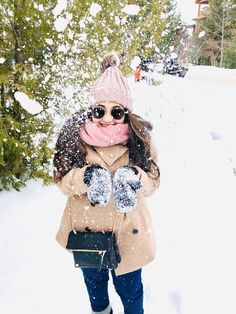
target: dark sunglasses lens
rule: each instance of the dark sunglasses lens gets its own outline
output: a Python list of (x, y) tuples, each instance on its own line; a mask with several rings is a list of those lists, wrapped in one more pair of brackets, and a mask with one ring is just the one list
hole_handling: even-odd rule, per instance
[(125, 113), (124, 109), (120, 108), (113, 108), (111, 112), (112, 117), (116, 120), (122, 119), (123, 118)]
[(104, 115), (105, 114), (105, 110), (103, 108), (99, 107), (95, 107), (94, 109), (93, 107), (92, 113), (93, 117), (97, 119), (101, 119)]

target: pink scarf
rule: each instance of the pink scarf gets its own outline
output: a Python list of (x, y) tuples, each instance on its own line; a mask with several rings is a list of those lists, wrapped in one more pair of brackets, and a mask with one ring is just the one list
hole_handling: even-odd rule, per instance
[(128, 124), (120, 124), (110, 125), (105, 127), (101, 126), (97, 126), (94, 122), (90, 121), (85, 124), (83, 128), (80, 129), (80, 136), (83, 141), (89, 145), (93, 146), (104, 147), (112, 146), (123, 142), (129, 138)]

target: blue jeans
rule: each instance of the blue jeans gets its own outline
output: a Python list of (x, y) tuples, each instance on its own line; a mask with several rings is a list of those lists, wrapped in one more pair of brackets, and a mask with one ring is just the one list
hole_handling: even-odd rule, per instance
[[(116, 276), (113, 270), (111, 272), (114, 286), (116, 291), (120, 297), (124, 307), (124, 314), (143, 314), (143, 288), (141, 276), (141, 269), (135, 271), (122, 275)], [(109, 270), (103, 270), (99, 271), (95, 269), (91, 268), (83, 268), (82, 270), (90, 301), (92, 310), (95, 312), (99, 312), (105, 310), (110, 303), (108, 293)]]

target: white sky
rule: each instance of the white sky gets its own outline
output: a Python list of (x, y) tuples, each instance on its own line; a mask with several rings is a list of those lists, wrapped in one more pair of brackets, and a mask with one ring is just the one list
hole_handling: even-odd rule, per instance
[(196, 17), (198, 6), (199, 5), (195, 4), (195, 0), (176, 0), (177, 4), (177, 8), (178, 8), (182, 16), (182, 20), (186, 23), (190, 23), (194, 22), (191, 20), (195, 17)]

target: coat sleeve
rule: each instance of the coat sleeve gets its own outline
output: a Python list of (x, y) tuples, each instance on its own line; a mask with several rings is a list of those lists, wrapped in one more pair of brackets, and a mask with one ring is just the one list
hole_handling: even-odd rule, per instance
[(153, 144), (151, 146), (151, 157), (154, 163), (153, 162), (154, 167), (152, 167), (151, 171), (147, 172), (146, 172), (140, 168), (141, 167), (135, 166), (135, 167), (138, 171), (139, 180), (141, 181), (142, 185), (142, 186), (138, 192), (138, 194), (140, 194), (146, 197), (151, 196), (154, 192), (159, 186), (160, 182), (160, 174), (158, 164), (157, 152)]
[(87, 167), (87, 166), (80, 168), (76, 168), (69, 171), (57, 184), (60, 189), (63, 193), (69, 197), (74, 195), (78, 195), (79, 196), (83, 194), (87, 193), (88, 188), (86, 184), (84, 182), (84, 173)]

